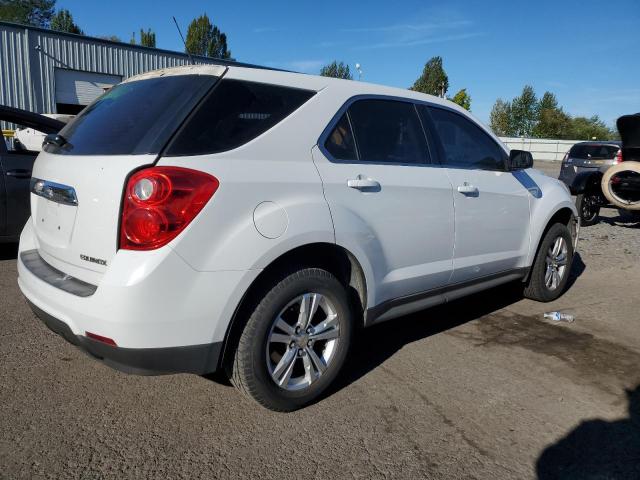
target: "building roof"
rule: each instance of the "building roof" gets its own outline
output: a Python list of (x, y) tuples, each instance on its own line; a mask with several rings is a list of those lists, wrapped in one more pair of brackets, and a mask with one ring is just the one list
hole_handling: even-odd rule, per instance
[(214, 63), (218, 65), (230, 65), (261, 69), (280, 70), (275, 68), (236, 61), (232, 59), (224, 59), (194, 55), (190, 56), (184, 52), (181, 52), (121, 42), (96, 37), (65, 32), (44, 28), (4, 21), (0, 21), (0, 28), (5, 27), (41, 32), (50, 35), (66, 37), (80, 41), (87, 41), (117, 46), (123, 48), (145, 51), (151, 53), (182, 56), (186, 59), (191, 58), (195, 61), (203, 63)]

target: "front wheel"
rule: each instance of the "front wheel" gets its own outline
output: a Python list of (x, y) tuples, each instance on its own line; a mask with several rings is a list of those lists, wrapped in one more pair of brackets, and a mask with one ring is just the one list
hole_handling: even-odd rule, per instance
[(551, 226), (542, 240), (528, 279), (524, 292), (525, 297), (542, 302), (549, 302), (555, 300), (563, 293), (569, 278), (574, 254), (572, 239), (569, 229), (566, 225), (558, 223)]
[(343, 285), (329, 272), (316, 268), (306, 268), (285, 276), (270, 289), (251, 314), (240, 337), (231, 368), (231, 381), (240, 391), (266, 408), (277, 411), (291, 411), (302, 407), (316, 400), (336, 377), (344, 364), (350, 346), (352, 329), (352, 316), (347, 294)]
[(576, 206), (580, 219), (580, 226), (590, 226), (597, 223), (600, 209), (600, 198), (599, 194), (587, 192), (587, 193), (577, 195), (576, 200)]

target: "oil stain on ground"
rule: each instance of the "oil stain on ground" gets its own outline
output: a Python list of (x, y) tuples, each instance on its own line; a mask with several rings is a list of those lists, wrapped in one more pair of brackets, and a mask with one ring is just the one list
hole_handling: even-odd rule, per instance
[(448, 334), (471, 341), (478, 347), (517, 347), (560, 360), (569, 368), (568, 372), (572, 380), (578, 383), (592, 385), (604, 391), (615, 395), (619, 393), (621, 387), (631, 387), (640, 383), (640, 352), (608, 340), (595, 337), (590, 334), (573, 330), (571, 326), (551, 324), (537, 316), (526, 316), (503, 310), (480, 318), (469, 328), (451, 330)]

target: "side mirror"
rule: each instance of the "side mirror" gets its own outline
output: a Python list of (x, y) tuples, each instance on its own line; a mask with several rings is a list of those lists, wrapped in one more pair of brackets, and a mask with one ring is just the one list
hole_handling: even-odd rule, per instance
[(510, 170), (521, 170), (533, 167), (533, 157), (531, 153), (527, 151), (519, 150), (510, 150), (509, 160)]

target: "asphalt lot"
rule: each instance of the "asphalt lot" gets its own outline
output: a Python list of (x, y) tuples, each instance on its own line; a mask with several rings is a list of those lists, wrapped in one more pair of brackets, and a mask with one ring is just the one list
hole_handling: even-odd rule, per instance
[[(569, 292), (551, 305), (521, 299), (515, 288), (503, 287), (446, 306), (419, 313), (366, 330), (361, 335), (348, 368), (339, 385), (322, 401), (294, 414), (274, 414), (244, 400), (233, 388), (193, 374), (143, 378), (118, 373), (91, 359), (47, 330), (30, 312), (16, 285), (15, 247), (0, 247), (0, 478), (391, 478), (639, 478), (640, 470), (640, 224), (628, 222), (614, 210), (606, 210), (601, 224), (581, 230), (579, 251)], [(552, 310), (574, 313), (576, 322), (559, 324), (543, 319), (542, 313)], [(555, 176), (558, 164), (541, 165)]]

